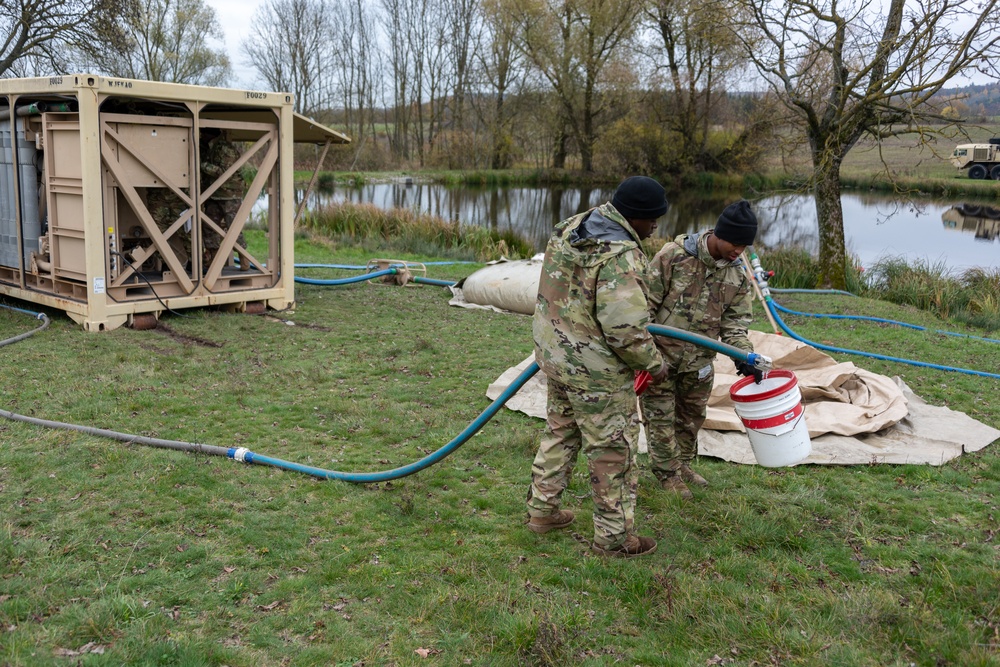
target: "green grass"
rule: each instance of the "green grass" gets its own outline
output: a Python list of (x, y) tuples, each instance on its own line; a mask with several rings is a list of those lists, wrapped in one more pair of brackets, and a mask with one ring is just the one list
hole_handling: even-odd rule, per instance
[(468, 260), (476, 259), (483, 260), (503, 256), (509, 259), (520, 259), (532, 256), (535, 250), (530, 242), (511, 230), (499, 231), (479, 226), (449, 222), (439, 217), (409, 209), (398, 208), (385, 210), (371, 204), (357, 204), (349, 202), (340, 202), (315, 210), (308, 211), (302, 218), (302, 227), (343, 244), (357, 243), (367, 249), (404, 249), (420, 252), (443, 252), (447, 257)]
[[(810, 466), (771, 470), (704, 459), (699, 466), (713, 484), (683, 506), (657, 490), (643, 460), (636, 524), (661, 542), (656, 555), (631, 561), (601, 560), (565, 531), (538, 536), (524, 529), (524, 498), (542, 422), (504, 409), (462, 448), (431, 469), (390, 483), (356, 486), (203, 455), (142, 447), (73, 432), (0, 421), (0, 665), (499, 665), (993, 665), (1000, 661), (1000, 611), (997, 606), (1000, 461), (995, 445), (942, 466)], [(445, 288), (361, 283), (342, 287), (297, 286), (295, 310), (260, 318), (201, 309), (163, 318), (168, 329), (89, 334), (55, 311), (50, 329), (8, 348), (2, 356), (3, 407), (21, 414), (170, 439), (249, 448), (259, 453), (335, 470), (378, 471), (413, 462), (452, 439), (487, 406), (486, 386), (532, 351), (530, 318), (451, 308)], [(786, 318), (803, 335), (818, 342), (994, 371), (1000, 367), (999, 346), (876, 325)], [(901, 376), (922, 397), (1000, 427), (996, 380), (839, 355), (874, 372)], [(296, 237), (296, 262), (363, 264), (374, 256), (429, 261), (451, 258), (390, 248), (364, 249), (311, 233)], [(908, 307), (860, 298), (804, 296), (781, 301), (796, 309), (856, 311), (952, 329), (960, 325)], [(578, 465), (564, 502), (578, 513), (577, 533), (589, 536), (592, 506), (585, 469)], [(29, 317), (0, 308), (0, 338), (35, 327)], [(457, 281), (478, 265), (432, 266), (430, 277)], [(315, 269), (309, 275), (336, 277), (353, 274)]]
[[(880, 260), (863, 272), (856, 261), (848, 267), (847, 276), (848, 291), (857, 295), (869, 297), (879, 303), (886, 301), (905, 306), (912, 306), (925, 311), (991, 332), (1000, 329), (1000, 270), (976, 268), (957, 274), (941, 262), (935, 263), (920, 260), (909, 262), (902, 258), (887, 257)], [(775, 271), (770, 283), (775, 288), (814, 289), (818, 286), (819, 272), (818, 262), (804, 250), (793, 248), (781, 248), (761, 252), (761, 261), (768, 270)]]

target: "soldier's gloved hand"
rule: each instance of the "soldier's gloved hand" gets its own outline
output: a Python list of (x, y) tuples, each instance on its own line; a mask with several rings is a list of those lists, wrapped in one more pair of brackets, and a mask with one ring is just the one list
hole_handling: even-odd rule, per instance
[(635, 373), (634, 382), (634, 389), (637, 396), (641, 395), (648, 387), (652, 381), (652, 376), (648, 371), (642, 370)]
[(651, 374), (652, 376), (652, 384), (657, 385), (663, 382), (667, 378), (669, 370), (669, 367), (665, 361), (657, 372)]
[(752, 376), (756, 384), (760, 384), (763, 379), (763, 371), (757, 368), (745, 360), (740, 362), (735, 362), (737, 374), (749, 377)]

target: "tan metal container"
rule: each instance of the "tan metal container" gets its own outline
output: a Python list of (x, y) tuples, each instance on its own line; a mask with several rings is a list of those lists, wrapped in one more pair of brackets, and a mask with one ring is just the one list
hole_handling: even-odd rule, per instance
[[(349, 138), (294, 113), (289, 94), (182, 85), (79, 74), (48, 78), (0, 79), (0, 294), (62, 310), (89, 332), (154, 323), (163, 311), (214, 305), (240, 310), (283, 309), (294, 304), (294, 227), (293, 141), (347, 143)], [(264, 241), (246, 247), (243, 231), (262, 230)], [(241, 176), (254, 173), (248, 185)]]

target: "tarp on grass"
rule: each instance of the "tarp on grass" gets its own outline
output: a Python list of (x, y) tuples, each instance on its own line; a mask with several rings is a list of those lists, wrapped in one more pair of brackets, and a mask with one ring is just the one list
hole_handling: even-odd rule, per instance
[[(849, 362), (838, 362), (822, 352), (789, 338), (751, 330), (750, 335), (756, 351), (774, 358), (775, 367), (793, 371), (799, 383), (806, 422), (812, 442), (812, 454), (801, 463), (848, 465), (886, 463), (940, 465), (964, 453), (979, 450), (1000, 438), (1000, 431), (957, 411), (929, 405), (913, 393), (899, 377), (889, 378), (862, 369)], [(716, 376), (706, 422), (699, 436), (699, 454), (739, 463), (756, 464), (742, 421), (736, 415), (729, 394), (729, 386), (738, 379), (730, 358), (720, 355), (715, 359)], [(545, 375), (539, 372), (507, 402), (506, 407), (545, 419)], [(519, 365), (507, 370), (487, 389), (487, 396), (494, 400), (534, 359), (529, 356)], [(640, 436), (640, 451), (646, 450), (645, 433)]]

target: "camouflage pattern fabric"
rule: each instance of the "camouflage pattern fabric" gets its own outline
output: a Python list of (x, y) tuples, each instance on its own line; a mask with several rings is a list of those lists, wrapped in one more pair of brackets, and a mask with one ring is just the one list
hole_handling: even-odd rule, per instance
[(645, 424), (652, 472), (661, 481), (673, 475), (682, 463), (692, 463), (697, 453), (697, 436), (706, 418), (707, 406), (714, 381), (713, 367), (709, 364), (698, 371), (670, 373), (660, 385), (651, 385), (641, 397), (643, 419)]
[[(709, 253), (707, 246), (708, 232), (698, 235), (681, 235), (663, 247), (651, 261), (649, 280), (649, 302), (655, 323), (698, 333), (752, 353), (747, 331), (751, 320), (751, 304), (750, 286), (738, 261), (719, 266)], [(656, 343), (672, 369), (683, 372), (695, 371), (713, 360), (715, 352), (707, 348), (665, 337), (656, 337)]]
[(594, 542), (605, 548), (619, 547), (633, 530), (638, 478), (636, 459), (639, 426), (635, 394), (630, 383), (612, 391), (587, 391), (566, 386), (550, 379), (547, 388), (547, 420), (546, 431), (532, 465), (532, 481), (527, 502), (529, 516), (547, 516), (559, 510), (561, 495), (569, 483), (580, 451), (586, 456), (594, 504)]
[(638, 433), (638, 414), (633, 383), (635, 370), (659, 371), (664, 362), (646, 328), (649, 318), (644, 279), (648, 266), (635, 231), (613, 206), (606, 204), (558, 224), (547, 246), (542, 268), (533, 325), (536, 359), (548, 379), (547, 427), (532, 466), (532, 481), (527, 500), (529, 515), (542, 516), (558, 511), (562, 494), (569, 482), (579, 451), (587, 458), (594, 504), (594, 541), (602, 547), (618, 547), (632, 533), (637, 479), (635, 456)]
[[(656, 323), (704, 335), (749, 352), (754, 351), (746, 333), (751, 320), (751, 290), (739, 261), (718, 263), (709, 253), (707, 245), (708, 232), (698, 235), (681, 235), (661, 249), (651, 262), (649, 293), (650, 307)], [(670, 368), (667, 379), (659, 385), (649, 387), (642, 396), (642, 409), (653, 473), (660, 481), (671, 476), (682, 463), (691, 463), (697, 452), (697, 435), (704, 421), (714, 378), (712, 363), (716, 353), (710, 349), (666, 337), (656, 337), (656, 342)]]
[(663, 362), (646, 327), (649, 321), (645, 279), (649, 264), (639, 245), (639, 238), (625, 219), (609, 203), (560, 223), (548, 243), (541, 271), (533, 328), (536, 361), (549, 378), (575, 388), (612, 390), (631, 380), (636, 370), (658, 371)]
[[(205, 214), (223, 229), (228, 230), (243, 202), (246, 192), (245, 183), (238, 169), (233, 175), (226, 179), (204, 204)], [(202, 146), (201, 155), (201, 186), (203, 190), (207, 189), (242, 156), (235, 144), (220, 136)], [(203, 229), (203, 246), (206, 251), (216, 251), (220, 246), (222, 238), (206, 225)], [(245, 248), (246, 243), (241, 230), (237, 241), (238, 245)]]
[[(161, 232), (166, 231), (180, 216), (188, 207), (170, 188), (160, 187), (147, 189), (147, 209)], [(190, 258), (191, 239), (189, 229), (191, 225), (187, 224), (174, 232), (168, 240), (168, 244), (182, 265), (186, 264)]]

